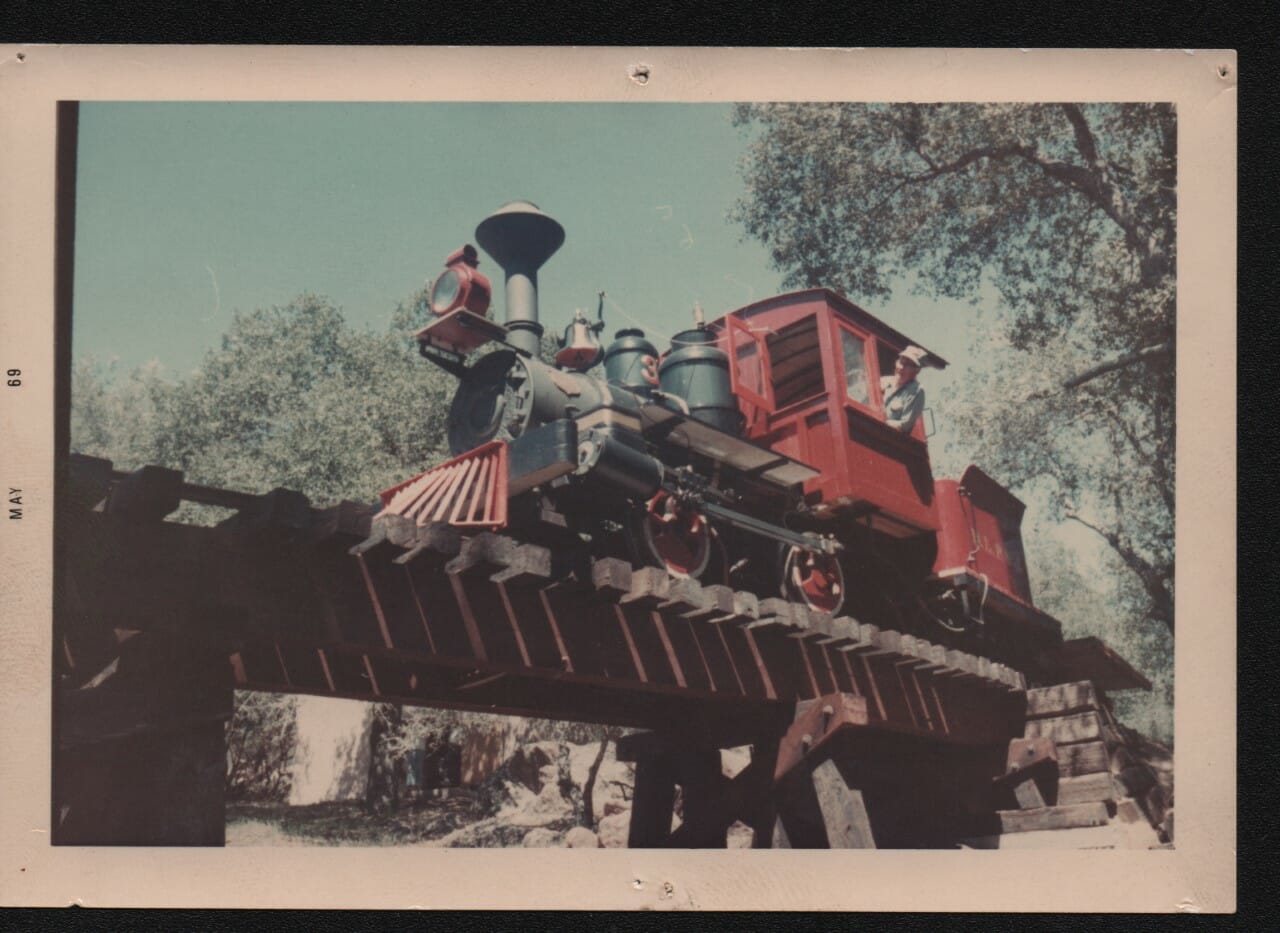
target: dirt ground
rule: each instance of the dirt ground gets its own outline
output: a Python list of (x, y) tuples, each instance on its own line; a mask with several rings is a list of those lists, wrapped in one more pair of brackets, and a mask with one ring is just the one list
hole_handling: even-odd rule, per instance
[(304, 805), (229, 803), (226, 813), (226, 843), (227, 847), (250, 846), (435, 846), (464, 845), (473, 847), (518, 846), (529, 827), (503, 827), (496, 822), (472, 794), (454, 789), (447, 798), (423, 797), (407, 802), (393, 815), (371, 815), (360, 802), (351, 801)]

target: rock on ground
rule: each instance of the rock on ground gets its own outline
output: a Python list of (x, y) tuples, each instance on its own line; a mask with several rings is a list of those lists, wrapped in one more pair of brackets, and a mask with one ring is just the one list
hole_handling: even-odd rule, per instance
[(726, 842), (727, 848), (752, 848), (754, 841), (754, 831), (748, 826), (740, 821), (735, 821), (728, 829), (726, 835)]
[(558, 846), (560, 840), (559, 834), (545, 827), (537, 827), (528, 831), (523, 838), (521, 847), (533, 848)]
[(578, 826), (569, 830), (565, 835), (563, 845), (569, 848), (597, 848), (601, 847), (599, 839), (595, 833), (585, 827)]
[(628, 843), (629, 827), (631, 812), (627, 809), (603, 817), (598, 824), (598, 831), (601, 847), (606, 848), (626, 848)]

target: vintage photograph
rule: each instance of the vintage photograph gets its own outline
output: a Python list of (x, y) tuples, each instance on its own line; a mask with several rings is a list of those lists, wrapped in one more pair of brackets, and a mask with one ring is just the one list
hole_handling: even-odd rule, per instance
[[(441, 849), (535, 861), (596, 849), (594, 867), (662, 908), (723, 903), (723, 891), (674, 866), (733, 864), (739, 886), (769, 865), (798, 870), (804, 857), (757, 850), (860, 850), (858, 866), (909, 856), (945, 865), (1061, 857), (1119, 885), (1097, 903), (1124, 903), (1119, 865), (1155, 864), (1160, 890), (1185, 885), (1184, 855), (1204, 852), (1204, 729), (1188, 719), (1221, 706), (1190, 699), (1215, 656), (1174, 642), (1205, 635), (1199, 590), (1175, 598), (1175, 575), (1205, 503), (1185, 501), (1184, 457), (1200, 470), (1203, 436), (1187, 430), (1187, 339), (1206, 349), (1203, 297), (1179, 287), (1200, 240), (1188, 234), (1188, 139), (1204, 118), (1173, 85), (1010, 100), (848, 91), (644, 93), (669, 72), (632, 54), (614, 95), (412, 93), (413, 99), (174, 94), (156, 100), (86, 93), (52, 100), (52, 550), (44, 845), (59, 858), (207, 853), (222, 867), (296, 857), (327, 865), (417, 864)], [(1175, 785), (1190, 780), (1190, 836), (1175, 832)], [(830, 904), (880, 903), (850, 888)], [(791, 906), (826, 906), (798, 888)]]
[(63, 108), (76, 166), (66, 542), (58, 598), (53, 837), (55, 844), (766, 847), (1149, 847), (1173, 844), (1176, 110), (1169, 104), (422, 104), (89, 102)]

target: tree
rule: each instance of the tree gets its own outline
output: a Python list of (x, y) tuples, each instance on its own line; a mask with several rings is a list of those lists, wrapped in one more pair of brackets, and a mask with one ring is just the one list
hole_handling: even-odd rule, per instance
[[(287, 305), (236, 315), (221, 343), (188, 378), (167, 382), (157, 365), (145, 365), (123, 379), (94, 359), (78, 359), (73, 371), (71, 445), (74, 451), (106, 457), (125, 470), (152, 464), (183, 470), (188, 481), (260, 493), (281, 485), (303, 493), (319, 506), (343, 500), (370, 501), (380, 491), (447, 457), (446, 412), (454, 381), (418, 357), (410, 331), (424, 313), (422, 293), (396, 311), (386, 334), (352, 330), (338, 309), (321, 297), (303, 294)], [(240, 693), (228, 732), (228, 791), (234, 797), (282, 798), (288, 792), (288, 768), (295, 737), (295, 700), (270, 694)], [(404, 762), (387, 752), (386, 736), (398, 727), (400, 708), (378, 709), (369, 782), (369, 803), (376, 810), (396, 807)], [(178, 517), (185, 521), (200, 520), (199, 509), (185, 504)]]
[(946, 414), (972, 455), (1011, 485), (1043, 488), (1058, 516), (1090, 528), (1142, 587), (1142, 614), (1174, 630), (1174, 390), (1176, 123), (1172, 107), (1160, 104), (1025, 105), (745, 104), (734, 112), (739, 125), (758, 131), (742, 165), (747, 191), (731, 215), (767, 246), (788, 287), (829, 286), (867, 303), (888, 298), (896, 284), (910, 279), (922, 293), (978, 301), (993, 289), (1001, 304), (980, 339), (985, 366), (962, 384)]
[(227, 793), (230, 798), (280, 802), (287, 798), (291, 781), (290, 767), (296, 742), (297, 700), (294, 696), (254, 692), (237, 692), (233, 717), (227, 722)]
[(94, 361), (80, 361), (73, 376), (72, 449), (111, 458), (123, 469), (152, 464), (183, 470), (189, 481), (261, 493), (281, 485), (303, 493), (319, 506), (346, 499), (369, 501), (381, 490), (447, 457), (445, 414), (455, 381), (419, 358), (409, 333), (422, 296), (398, 309), (386, 334), (352, 330), (338, 309), (318, 296), (303, 295), (287, 305), (236, 315), (218, 349), (209, 352), (193, 375), (175, 382), (165, 382), (154, 368), (144, 368), (120, 383)]

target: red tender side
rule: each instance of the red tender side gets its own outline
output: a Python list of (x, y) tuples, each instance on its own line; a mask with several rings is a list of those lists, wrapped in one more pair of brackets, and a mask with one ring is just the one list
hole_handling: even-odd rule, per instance
[(1031, 597), (1020, 527), (1025, 505), (976, 466), (969, 466), (959, 480), (939, 480), (935, 485), (941, 529), (938, 536), (938, 553), (934, 569), (936, 574), (948, 576), (955, 572), (966, 572), (975, 576), (985, 576), (992, 587), (1029, 605)]

